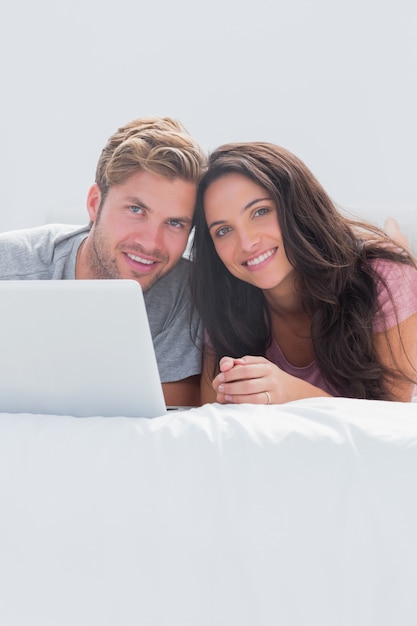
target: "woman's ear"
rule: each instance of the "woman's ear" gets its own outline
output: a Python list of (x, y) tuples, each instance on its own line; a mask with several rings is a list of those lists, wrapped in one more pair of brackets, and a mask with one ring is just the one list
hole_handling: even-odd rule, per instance
[(101, 192), (99, 187), (97, 183), (94, 183), (90, 188), (87, 195), (87, 209), (91, 222), (95, 222), (97, 218), (98, 212), (101, 202)]

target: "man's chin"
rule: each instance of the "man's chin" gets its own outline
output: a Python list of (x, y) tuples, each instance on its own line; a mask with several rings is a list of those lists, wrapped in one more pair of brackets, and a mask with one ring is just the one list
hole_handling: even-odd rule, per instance
[(146, 292), (154, 285), (168, 272), (158, 272), (157, 274), (150, 276), (139, 276), (135, 275), (129, 277), (132, 279), (137, 281), (140, 285), (144, 294)]
[(167, 275), (173, 270), (177, 263), (174, 263), (168, 267), (164, 267), (163, 269), (159, 269), (155, 274), (151, 275), (134, 275), (129, 277), (137, 281), (141, 285), (143, 293), (149, 291), (156, 283)]

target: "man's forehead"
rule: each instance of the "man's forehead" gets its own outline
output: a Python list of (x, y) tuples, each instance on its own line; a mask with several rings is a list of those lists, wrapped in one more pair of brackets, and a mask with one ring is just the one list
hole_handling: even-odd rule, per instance
[(111, 186), (108, 193), (108, 201), (117, 200), (127, 204), (136, 204), (150, 211), (157, 212), (162, 212), (168, 216), (178, 218), (182, 217), (186, 219), (191, 217), (194, 211), (197, 189), (197, 184), (192, 181), (188, 181), (179, 178), (173, 179), (147, 172), (141, 171), (132, 175), (121, 184)]

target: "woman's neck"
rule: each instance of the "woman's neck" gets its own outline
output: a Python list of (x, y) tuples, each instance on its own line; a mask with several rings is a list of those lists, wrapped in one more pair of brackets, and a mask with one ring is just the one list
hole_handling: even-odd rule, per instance
[(295, 288), (294, 279), (271, 289), (265, 290), (263, 291), (266, 302), (271, 315), (276, 315), (280, 317), (305, 315), (305, 314), (300, 293)]
[(301, 295), (292, 288), (285, 292), (280, 285), (279, 294), (277, 289), (264, 291), (266, 301), (271, 320), (271, 325), (272, 335), (288, 362), (295, 366), (301, 367), (306, 366), (315, 359), (311, 337), (311, 316), (303, 309)]

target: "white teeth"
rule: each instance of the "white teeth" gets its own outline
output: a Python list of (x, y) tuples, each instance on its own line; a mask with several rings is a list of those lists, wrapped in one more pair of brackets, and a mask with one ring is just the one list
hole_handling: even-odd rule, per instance
[(276, 250), (276, 248), (273, 249), (268, 251), (258, 257), (246, 262), (247, 267), (248, 266), (254, 266), (259, 264), (274, 254)]
[(133, 260), (140, 263), (148, 265), (152, 265), (154, 262), (128, 253), (127, 256)]

